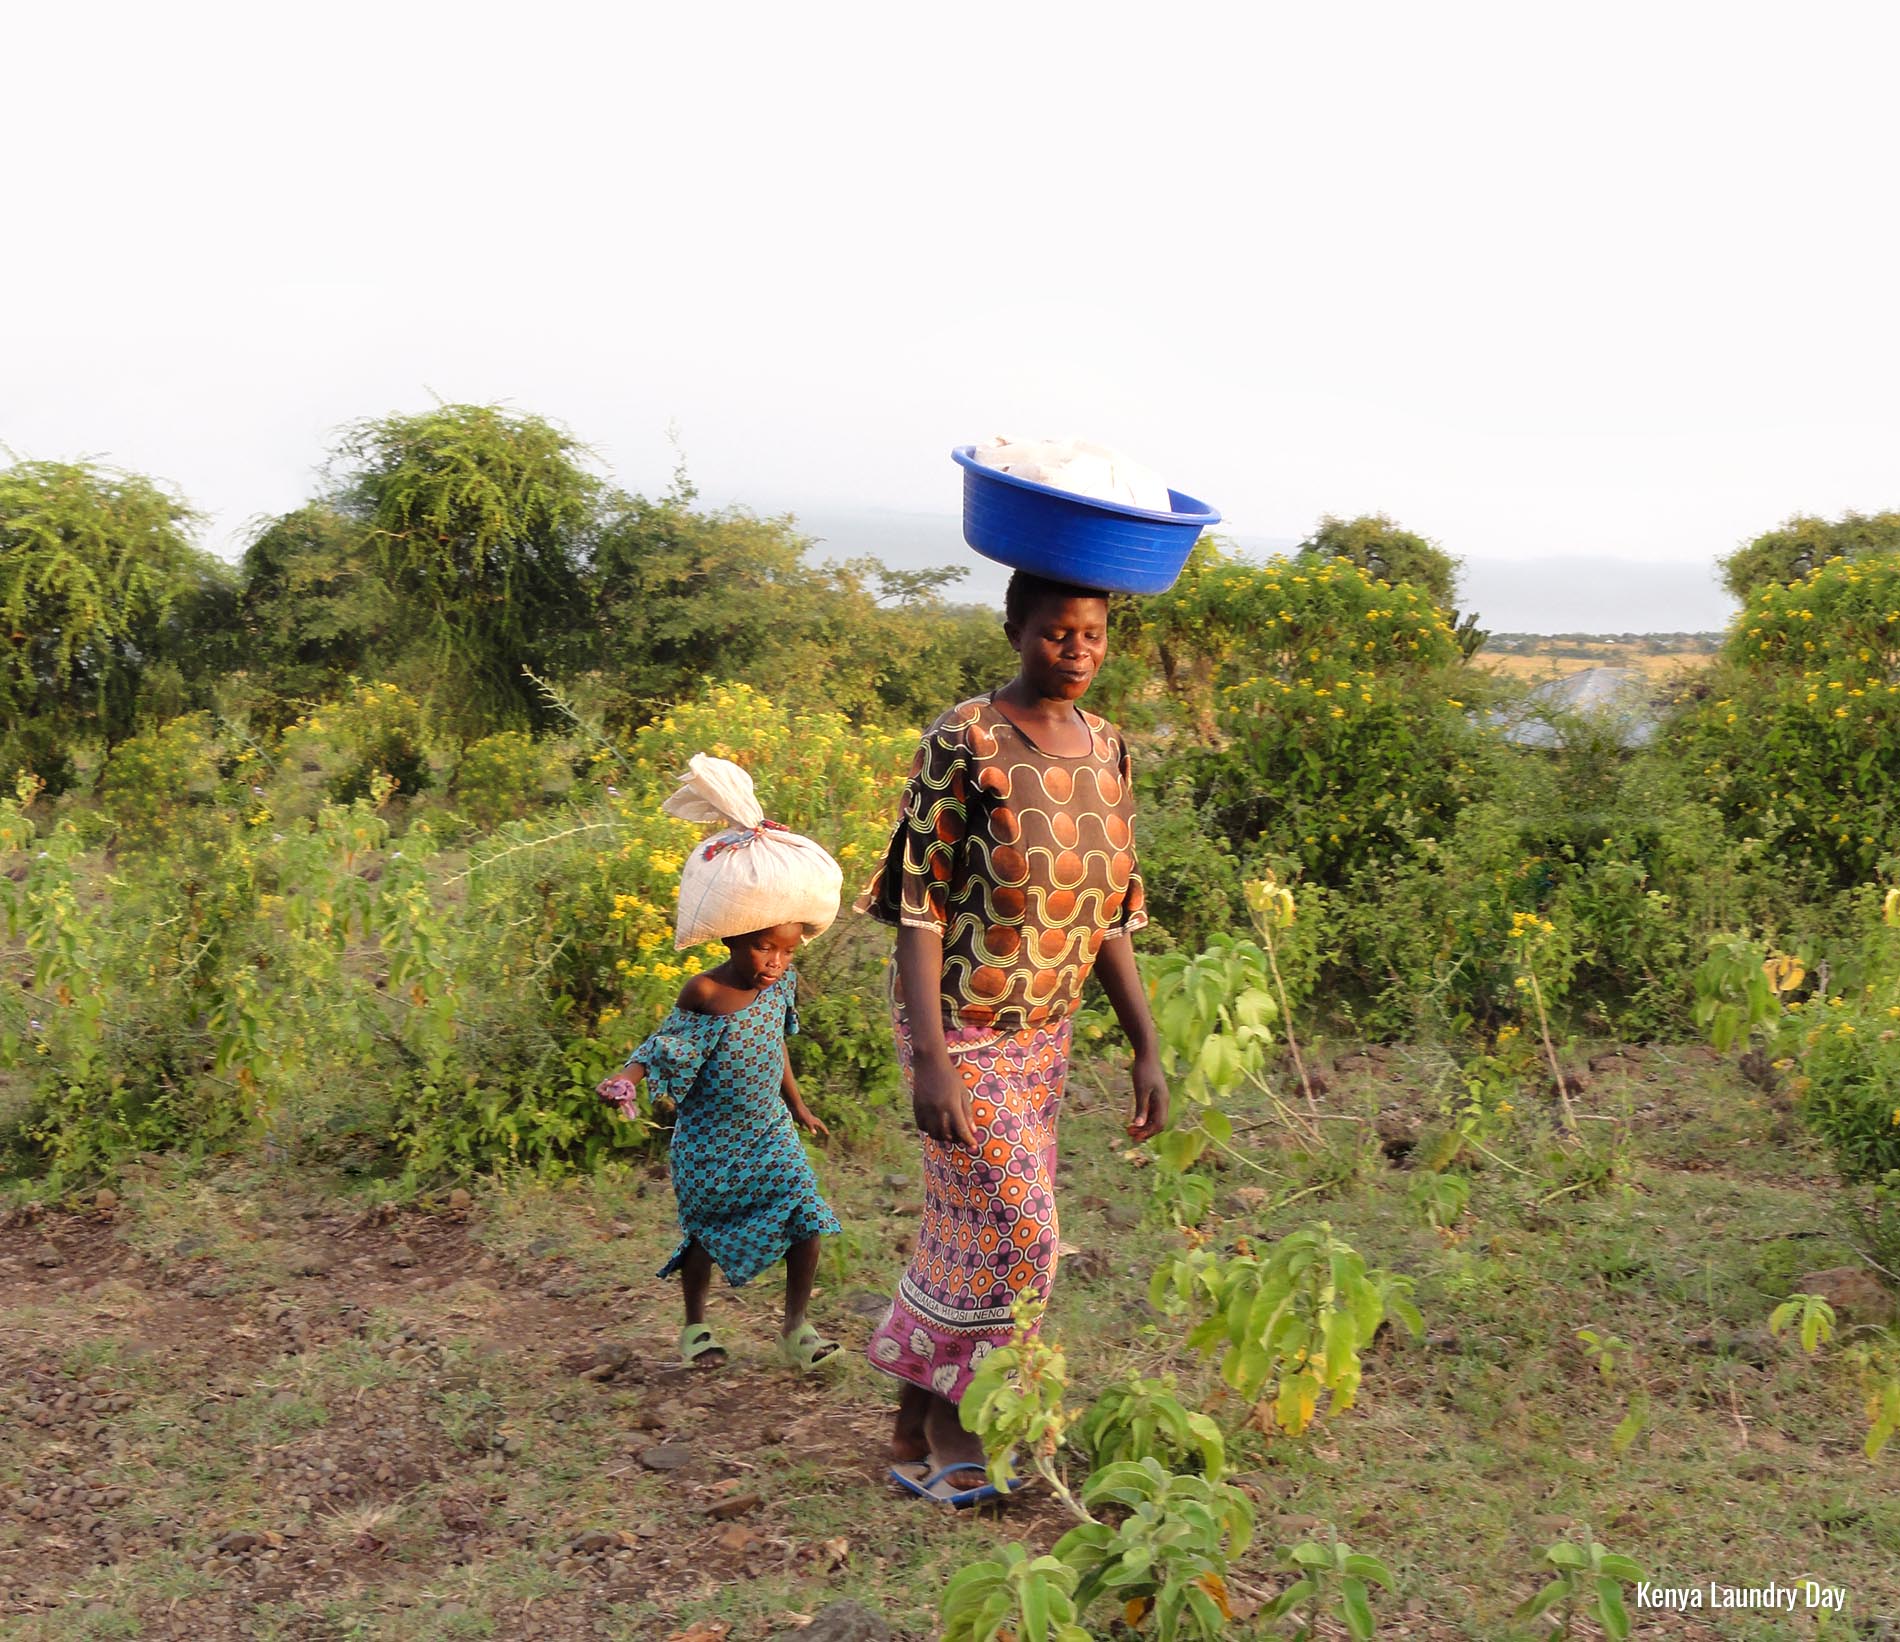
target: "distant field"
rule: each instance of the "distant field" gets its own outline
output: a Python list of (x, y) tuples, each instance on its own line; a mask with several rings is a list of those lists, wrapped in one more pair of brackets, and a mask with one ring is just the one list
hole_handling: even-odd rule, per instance
[(1631, 669), (1658, 683), (1685, 670), (1701, 669), (1712, 661), (1722, 635), (1715, 634), (1684, 635), (1588, 636), (1584, 635), (1495, 635), (1477, 657), (1475, 664), (1506, 677), (1535, 681), (1566, 676), (1596, 666), (1613, 666)]

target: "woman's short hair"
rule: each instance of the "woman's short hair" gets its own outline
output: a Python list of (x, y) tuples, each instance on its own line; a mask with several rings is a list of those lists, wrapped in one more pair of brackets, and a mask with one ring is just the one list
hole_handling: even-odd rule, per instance
[(1046, 601), (1065, 601), (1073, 599), (1099, 599), (1107, 601), (1110, 596), (1103, 590), (1046, 578), (1018, 568), (1013, 572), (1006, 587), (1004, 602), (1005, 619), (1011, 626), (1019, 628), (1025, 625), (1034, 607)]

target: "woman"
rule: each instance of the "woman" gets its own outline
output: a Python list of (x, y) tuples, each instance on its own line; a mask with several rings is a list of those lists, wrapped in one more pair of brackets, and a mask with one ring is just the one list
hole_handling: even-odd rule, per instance
[(912, 1262), (868, 1350), (874, 1366), (905, 1381), (893, 1436), (893, 1474), (914, 1492), (964, 1505), (987, 1495), (981, 1443), (961, 1427), (957, 1405), (982, 1357), (1011, 1337), (1013, 1302), (1048, 1295), (1059, 1238), (1053, 1186), (1057, 1118), (1066, 1074), (1072, 1016), (1093, 968), (1134, 1051), (1132, 1138), (1143, 1141), (1165, 1126), (1169, 1096), (1129, 937), (1147, 922), (1134, 850), (1135, 803), (1126, 749), (1115, 727), (1077, 707), (1106, 656), (1107, 601), (1103, 593), (1016, 572), (1006, 592), (1005, 631), (1021, 665), (1007, 686), (947, 711), (923, 737), (884, 864), (857, 907), (898, 928), (893, 1002), (898, 1052), (923, 1140), (927, 1206)]

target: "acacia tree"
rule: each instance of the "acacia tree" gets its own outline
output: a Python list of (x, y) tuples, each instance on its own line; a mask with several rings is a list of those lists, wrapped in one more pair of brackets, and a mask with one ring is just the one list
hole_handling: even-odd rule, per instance
[(592, 564), (590, 608), (596, 623), (586, 657), (575, 656), (575, 670), (595, 670), (595, 704), (611, 721), (636, 723), (689, 693), (703, 677), (754, 684), (784, 706), (834, 708), (856, 721), (923, 722), (949, 702), (1008, 676), (1010, 657), (996, 614), (948, 605), (942, 595), (960, 571), (891, 573), (870, 559), (818, 565), (808, 563), (808, 543), (789, 518), (762, 518), (740, 509), (700, 511), (682, 475), (660, 501), (615, 493), (604, 506)]
[(175, 680), (205, 659), (200, 639), (220, 622), (232, 586), (229, 572), (218, 560), (193, 545), (188, 532), (196, 517), (184, 502), (148, 478), (87, 463), (27, 461), (0, 471), (0, 620), (5, 622), (5, 649), (0, 658), (0, 735), (11, 763), (32, 768), (55, 788), (71, 781), (70, 747), (91, 737), (109, 748), (132, 731), (145, 685), (161, 667)]
[(1298, 552), (1348, 560), (1375, 577), (1394, 584), (1407, 583), (1425, 592), (1440, 609), (1451, 611), (1455, 600), (1458, 561), (1422, 536), (1403, 529), (1383, 514), (1344, 519), (1325, 514), (1311, 537), (1298, 547)]
[(239, 623), (244, 638), (243, 673), (251, 684), (252, 716), (268, 728), (281, 728), (303, 709), (336, 693), (351, 675), (371, 676), (393, 664), (392, 637), (400, 625), (401, 606), (374, 557), (368, 527), (327, 503), (314, 502), (268, 522), (243, 554)]
[(509, 723), (539, 722), (545, 708), (522, 669), (545, 669), (562, 635), (581, 615), (582, 580), (599, 481), (580, 465), (587, 452), (570, 434), (538, 416), (509, 414), (496, 406), (442, 405), (421, 414), (368, 420), (346, 431), (336, 457), (349, 470), (334, 499), (337, 508), (366, 527), (372, 560), (391, 594), (401, 603), (404, 630), (399, 636), (423, 665), (438, 719), (466, 737)]
[(1811, 515), (1794, 515), (1777, 528), (1745, 543), (1719, 562), (1724, 586), (1737, 598), (1745, 600), (1758, 589), (1774, 584), (1792, 583), (1834, 559), (1853, 561), (1900, 550), (1900, 512), (1888, 511), (1865, 515), (1850, 510), (1835, 522)]

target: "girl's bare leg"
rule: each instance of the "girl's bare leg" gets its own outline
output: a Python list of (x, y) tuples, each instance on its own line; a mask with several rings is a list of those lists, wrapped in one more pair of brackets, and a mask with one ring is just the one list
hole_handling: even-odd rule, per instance
[[(713, 1263), (709, 1254), (701, 1244), (693, 1242), (682, 1257), (680, 1269), (687, 1325), (702, 1324), (706, 1321), (706, 1305), (712, 1279)], [(716, 1366), (725, 1361), (726, 1354), (723, 1348), (713, 1347), (695, 1359), (695, 1366)]]
[(820, 1239), (815, 1234), (790, 1246), (786, 1254), (786, 1284), (784, 1308), (783, 1334), (790, 1337), (806, 1319), (820, 1254)]

